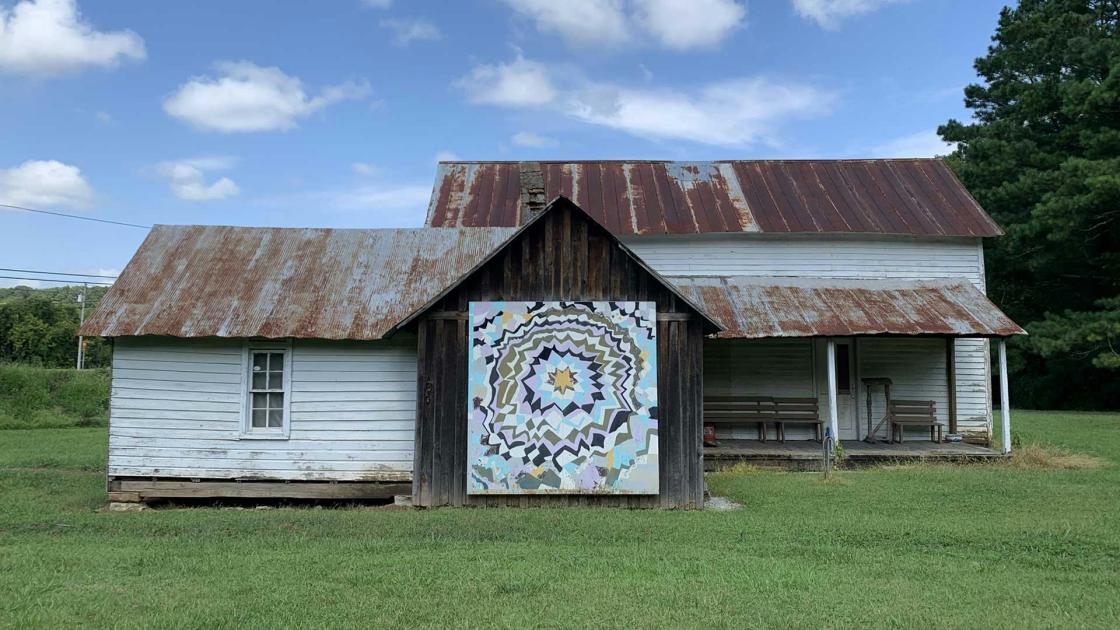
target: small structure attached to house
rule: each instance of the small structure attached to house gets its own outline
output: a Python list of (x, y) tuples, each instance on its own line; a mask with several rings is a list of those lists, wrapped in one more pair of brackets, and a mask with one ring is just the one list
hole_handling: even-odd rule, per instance
[[(587, 505), (699, 507), (704, 503), (704, 465), (753, 452), (780, 458), (792, 448), (817, 459), (825, 437), (895, 456), (925, 443), (935, 453), (946, 433), (988, 445), (992, 429), (988, 340), (1023, 333), (984, 296), (983, 239), (1001, 232), (939, 160), (868, 160), (864, 161), (441, 163), (425, 228), (390, 230), (354, 230), (156, 226), (81, 332), (114, 339), (108, 475), (115, 501), (191, 496), (359, 498), (410, 493), (415, 505)], [(980, 446), (958, 446), (952, 453), (990, 454)]]

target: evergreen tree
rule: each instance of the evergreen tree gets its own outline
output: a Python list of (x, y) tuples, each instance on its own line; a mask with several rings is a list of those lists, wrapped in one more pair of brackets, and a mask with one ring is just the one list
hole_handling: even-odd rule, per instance
[(985, 84), (965, 88), (965, 103), (974, 113), (969, 123), (951, 120), (938, 130), (944, 140), (959, 143), (948, 161), (975, 197), (1005, 229), (1008, 235), (987, 242), (988, 293), (1014, 318), (1024, 324), (1031, 336), (1011, 343), (1016, 403), (1051, 408), (1120, 408), (1120, 36), (1120, 0), (1021, 0), (1017, 7), (1004, 9), (987, 55), (976, 60), (975, 68)]

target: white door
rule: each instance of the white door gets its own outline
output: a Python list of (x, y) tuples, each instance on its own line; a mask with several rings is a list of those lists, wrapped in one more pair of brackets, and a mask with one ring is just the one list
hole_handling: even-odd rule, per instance
[[(858, 419), (856, 362), (854, 354), (854, 345), (851, 338), (835, 338), (836, 350), (837, 402), (837, 415), (839, 440), (857, 440), (861, 438)], [(817, 379), (821, 414), (827, 425), (829, 400), (828, 388), (826, 340), (820, 339), (817, 366)]]
[(838, 423), (838, 431), (840, 440), (860, 440), (857, 401), (856, 394), (857, 390), (855, 370), (854, 344), (848, 338), (836, 340)]

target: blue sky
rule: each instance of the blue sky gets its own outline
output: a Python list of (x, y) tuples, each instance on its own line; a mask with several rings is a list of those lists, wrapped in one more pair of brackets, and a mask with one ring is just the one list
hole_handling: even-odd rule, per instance
[[(961, 89), (974, 79), (973, 59), (984, 53), (1004, 2), (977, 0), (484, 0), (473, 2), (382, 0), (153, 2), (141, 0), (0, 0), (0, 202), (131, 222), (354, 227), (418, 226), (423, 218), (438, 159), (712, 159), (927, 156), (944, 151), (933, 130), (950, 117), (966, 118)], [(145, 234), (140, 230), (0, 209), (0, 267), (114, 273), (123, 267)]]

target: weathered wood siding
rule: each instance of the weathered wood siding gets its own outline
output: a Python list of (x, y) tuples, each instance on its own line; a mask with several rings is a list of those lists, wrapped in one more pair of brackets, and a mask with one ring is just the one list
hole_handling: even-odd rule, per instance
[[(861, 377), (887, 377), (892, 379), (891, 398), (898, 400), (934, 400), (936, 407), (937, 417), (945, 425), (947, 433), (949, 424), (948, 403), (948, 385), (946, 375), (946, 345), (943, 339), (868, 338), (858, 341), (857, 372)], [(872, 394), (872, 417), (876, 423), (886, 414), (882, 388), (875, 388)], [(858, 412), (861, 427), (866, 425), (866, 393), (861, 385)], [(913, 428), (907, 431), (907, 439), (929, 439), (929, 429)], [(885, 427), (877, 434), (881, 437), (889, 436), (889, 428)]]
[[(703, 324), (699, 316), (622, 250), (607, 233), (570, 208), (557, 208), (549, 212), (418, 320), (418, 404), (413, 501), (419, 505), (610, 505), (632, 507), (699, 507), (703, 504), (702, 427), (702, 376)], [(488, 300), (635, 300), (656, 302), (658, 314), (680, 314), (676, 320), (659, 319), (657, 331), (660, 487), (660, 495), (468, 495), (466, 491), (467, 413), (467, 361), (468, 325), (466, 311), (470, 302)]]
[(110, 476), (129, 476), (221, 479), (244, 478), (284, 480), (411, 480), (416, 399), (415, 340), (407, 334), (391, 342), (334, 342), (294, 341), (292, 349), (290, 439), (241, 439), (241, 413), (244, 396), (241, 340), (203, 340), (120, 338), (114, 342), (108, 471)]
[[(706, 395), (729, 396), (814, 397), (813, 349), (811, 339), (772, 339), (758, 340), (710, 339), (705, 342), (704, 359), (704, 387)], [(758, 433), (754, 424), (744, 427), (717, 426), (717, 438), (757, 439)], [(802, 434), (796, 425), (791, 425), (785, 429), (788, 438), (795, 439)], [(776, 428), (769, 427), (768, 436), (776, 439)]]
[[(985, 290), (982, 240), (975, 238), (930, 238), (859, 235), (789, 235), (735, 234), (717, 235), (626, 237), (625, 243), (652, 267), (666, 276), (691, 275), (795, 276), (861, 279), (927, 279), (966, 278), (981, 290)], [(956, 357), (958, 426), (960, 431), (981, 436), (989, 436), (992, 422), (988, 341), (980, 339), (959, 339), (957, 343)], [(937, 367), (937, 376), (931, 371), (927, 379), (944, 378), (945, 365)]]

